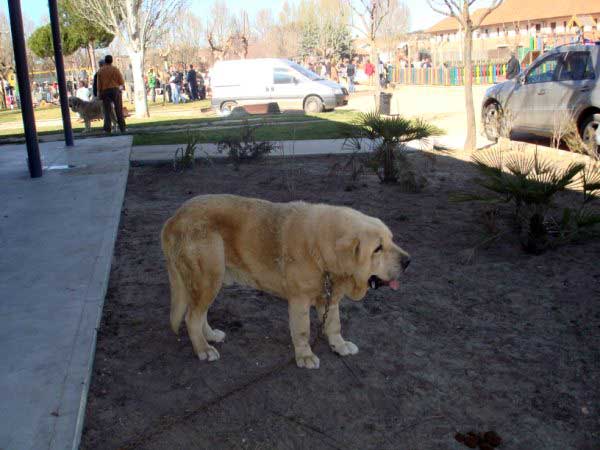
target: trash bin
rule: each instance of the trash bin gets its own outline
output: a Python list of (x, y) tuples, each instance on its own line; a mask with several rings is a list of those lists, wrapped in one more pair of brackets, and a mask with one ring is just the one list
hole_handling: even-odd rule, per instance
[(381, 92), (380, 94), (379, 111), (381, 114), (390, 115), (391, 113), (391, 102), (392, 94), (390, 93)]

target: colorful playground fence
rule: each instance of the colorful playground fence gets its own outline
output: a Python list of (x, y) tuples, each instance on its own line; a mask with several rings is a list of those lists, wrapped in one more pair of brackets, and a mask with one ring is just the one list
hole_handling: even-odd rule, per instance
[[(399, 84), (420, 85), (434, 85), (459, 86), (464, 84), (465, 69), (456, 67), (422, 68), (403, 68), (397, 67), (393, 69), (392, 82)], [(473, 84), (492, 84), (506, 80), (506, 64), (483, 64), (483, 65), (473, 65)]]
[[(423, 85), (434, 85), (457, 86), (464, 85), (464, 68), (454, 67), (442, 67), (436, 68), (405, 68), (395, 67), (392, 72), (391, 81), (388, 75), (388, 80), (398, 84)], [(524, 61), (527, 54), (531, 52), (543, 52), (547, 49), (561, 45), (569, 44), (577, 41), (578, 37), (574, 35), (562, 35), (564, 36), (542, 37), (531, 36), (529, 39), (529, 47), (519, 47), (517, 56), (520, 61)], [(487, 64), (477, 64), (473, 65), (473, 83), (477, 85), (492, 84), (506, 80), (506, 63), (500, 64), (489, 63)], [(522, 64), (522, 71), (526, 66), (525, 61)]]

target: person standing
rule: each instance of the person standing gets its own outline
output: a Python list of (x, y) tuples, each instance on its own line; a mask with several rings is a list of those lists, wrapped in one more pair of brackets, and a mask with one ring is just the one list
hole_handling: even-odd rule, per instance
[(170, 93), (171, 101), (175, 104), (179, 104), (180, 98), (180, 90), (178, 78), (178, 73), (175, 71), (173, 71), (169, 79), (170, 89)]
[(373, 85), (373, 76), (375, 72), (375, 66), (371, 63), (370, 59), (368, 59), (365, 65), (365, 75), (368, 77), (369, 81), (369, 85)]
[(511, 55), (509, 60), (507, 64), (506, 74), (506, 78), (509, 80), (516, 78), (519, 75), (520, 71), (520, 66), (519, 61), (518, 61), (514, 52), (511, 52)]
[(99, 69), (97, 73), (97, 88), (99, 96), (103, 103), (104, 121), (104, 126), (103, 128), (106, 133), (111, 133), (111, 120), (110, 115), (113, 104), (119, 128), (121, 132), (125, 132), (126, 128), (123, 115), (121, 87), (125, 84), (123, 77), (119, 69), (112, 65), (113, 59), (111, 55), (105, 57), (105, 65)]
[(98, 65), (99, 69), (98, 70), (94, 75), (93, 77), (92, 90), (93, 97), (98, 97), (97, 80), (98, 71), (104, 66), (104, 59), (102, 59), (98, 61)]
[(356, 69), (356, 68), (352, 60), (349, 60), (347, 65), (346, 68), (346, 74), (348, 82), (348, 89), (349, 93), (351, 93), (355, 92), (354, 84), (354, 80)]
[(154, 72), (153, 68), (150, 68), (147, 78), (148, 80), (148, 87), (151, 95), (151, 99), (154, 104), (156, 101), (156, 90), (157, 82), (156, 75)]
[(91, 101), (91, 94), (89, 89), (86, 85), (84, 80), (80, 80), (79, 82), (79, 86), (76, 92), (76, 97), (82, 100), (87, 102)]
[(200, 100), (205, 100), (206, 98), (206, 90), (205, 81), (203, 76), (201, 72), (199, 72), (198, 75), (198, 95)]
[(337, 83), (339, 83), (339, 76), (338, 72), (337, 61), (333, 60), (331, 63), (330, 68), (330, 76), (331, 80)]
[(132, 66), (133, 65), (129, 64), (127, 69), (126, 69), (124, 74), (125, 88), (127, 93), (128, 99), (130, 104), (134, 105), (134, 84)]
[(198, 87), (197, 74), (192, 65), (190, 63), (188, 72), (186, 77), (189, 88), (191, 101), (198, 100), (199, 96), (198, 95)]

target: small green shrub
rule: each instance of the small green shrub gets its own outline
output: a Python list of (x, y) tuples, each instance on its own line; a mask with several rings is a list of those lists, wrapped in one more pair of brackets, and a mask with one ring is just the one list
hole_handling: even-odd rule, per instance
[(260, 159), (264, 156), (269, 154), (276, 148), (275, 144), (268, 142), (257, 142), (255, 136), (256, 132), (262, 125), (252, 125), (246, 120), (241, 130), (239, 136), (225, 138), (217, 144), (217, 151), (222, 154), (227, 153), (228, 157), (233, 164), (235, 170), (239, 170), (239, 166), (244, 162)]
[(186, 148), (181, 147), (177, 148), (174, 154), (173, 161), (173, 167), (175, 171), (181, 172), (189, 168), (194, 167), (195, 159), (195, 154), (199, 147), (200, 136), (189, 129), (186, 132)]
[[(600, 196), (600, 170), (597, 164), (572, 163), (562, 169), (551, 161), (541, 158), (536, 150), (533, 155), (520, 152), (505, 152), (498, 148), (477, 153), (472, 157), (482, 177), (476, 180), (477, 184), (491, 193), (483, 195), (462, 193), (451, 196), (453, 201), (479, 201), (494, 204), (511, 202), (514, 206), (515, 229), (519, 233), (522, 246), (526, 252), (535, 254), (544, 252), (547, 248), (594, 232), (593, 227), (600, 223), (600, 214), (594, 212), (588, 207)], [(564, 191), (568, 188), (579, 190), (582, 195), (580, 204), (575, 207), (564, 208), (558, 220), (552, 213), (556, 194)]]
[(410, 168), (404, 169), (408, 163), (407, 159), (401, 157), (401, 153), (406, 149), (406, 144), (411, 141), (422, 140), (443, 134), (443, 130), (421, 119), (410, 119), (399, 116), (384, 116), (376, 112), (360, 114), (356, 120), (349, 126), (344, 124), (341, 129), (344, 139), (343, 148), (363, 149), (365, 139), (368, 143), (368, 148), (371, 158), (366, 165), (373, 169), (383, 183), (397, 183), (404, 174), (408, 183), (416, 177)]

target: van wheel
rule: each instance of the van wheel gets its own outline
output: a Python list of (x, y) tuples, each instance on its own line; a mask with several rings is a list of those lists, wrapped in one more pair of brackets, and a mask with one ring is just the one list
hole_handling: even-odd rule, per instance
[(581, 124), (580, 133), (582, 139), (592, 154), (600, 155), (600, 147), (596, 138), (597, 133), (600, 133), (600, 122), (594, 118), (594, 114), (589, 115), (591, 116), (585, 118)]
[(323, 103), (320, 98), (319, 98), (315, 96), (309, 96), (306, 100), (304, 106), (304, 111), (307, 113), (319, 113), (323, 111)]
[(233, 109), (237, 106), (236, 102), (232, 101), (227, 101), (222, 104), (220, 110), (222, 115), (230, 115)]

